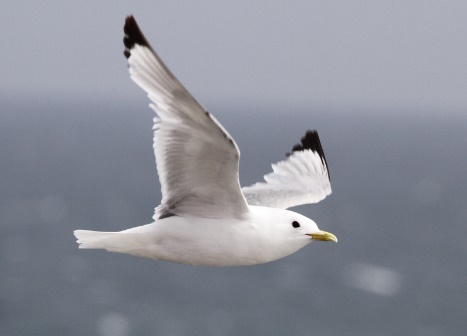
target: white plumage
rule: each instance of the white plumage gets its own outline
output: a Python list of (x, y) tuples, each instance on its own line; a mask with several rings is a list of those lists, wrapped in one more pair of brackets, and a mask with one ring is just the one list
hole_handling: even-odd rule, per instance
[(150, 46), (131, 15), (125, 22), (125, 54), (128, 59), (130, 76), (148, 95), (157, 116), (154, 120), (154, 151), (162, 192), (161, 204), (156, 207), (153, 223), (118, 232), (102, 232), (79, 230), (74, 231), (80, 248), (101, 249), (162, 260), (197, 265), (226, 266), (251, 265), (275, 260), (291, 254), (314, 240), (337, 241), (334, 235), (320, 230), (312, 220), (294, 212), (285, 209), (296, 205), (319, 202), (331, 193), (329, 174), (323, 151), (316, 131), (308, 131), (301, 142), (285, 160), (273, 165), (273, 172), (265, 176), (265, 181), (241, 189), (238, 176), (240, 153), (237, 145), (231, 136), (214, 117), (201, 106), (177, 80)]

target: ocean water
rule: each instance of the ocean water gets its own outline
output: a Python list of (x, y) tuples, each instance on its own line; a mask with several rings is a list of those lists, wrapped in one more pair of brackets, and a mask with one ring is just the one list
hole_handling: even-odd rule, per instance
[(421, 335), (465, 335), (467, 328), (467, 245), (464, 241), (467, 233), (467, 117), (392, 111), (340, 111), (324, 109), (290, 110), (260, 106), (209, 106), (211, 110), (235, 138), (242, 152), (240, 175), (243, 186), (258, 181), (269, 171), (271, 163), (282, 159), (309, 127), (318, 129), (330, 169), (334, 194), (319, 204), (299, 207), (297, 211), (314, 219), (322, 229), (335, 233), (339, 239), (339, 244), (316, 243), (287, 258), (263, 265), (231, 268), (192, 267), (104, 252), (78, 250), (72, 231), (77, 228), (115, 231), (151, 222), (154, 207), (161, 199), (152, 150), (151, 112), (145, 99), (118, 104), (103, 101), (61, 100), (54, 97), (19, 99), (3, 97), (1, 102), (0, 143), (0, 335), (88, 335), (111, 336), (144, 335)]

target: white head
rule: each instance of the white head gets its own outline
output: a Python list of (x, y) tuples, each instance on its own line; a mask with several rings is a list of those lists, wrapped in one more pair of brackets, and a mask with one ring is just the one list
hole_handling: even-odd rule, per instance
[(307, 245), (313, 241), (332, 241), (337, 242), (337, 238), (331, 233), (320, 230), (314, 221), (300, 214), (287, 210), (258, 207), (251, 207), (256, 218), (255, 223), (257, 233), (262, 237), (261, 241), (264, 241), (263, 249), (268, 250), (268, 254), (272, 254), (273, 260), (284, 257), (293, 253)]

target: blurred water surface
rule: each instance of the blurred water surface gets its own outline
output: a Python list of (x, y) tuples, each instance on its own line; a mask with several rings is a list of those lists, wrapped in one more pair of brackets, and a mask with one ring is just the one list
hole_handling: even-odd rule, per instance
[(300, 138), (308, 127), (318, 129), (330, 168), (334, 194), (320, 204), (300, 207), (296, 210), (314, 219), (322, 229), (335, 233), (339, 239), (339, 244), (314, 244), (285, 259), (264, 265), (232, 268), (191, 267), (96, 251), (78, 251), (72, 232), (76, 228), (113, 231), (149, 223), (160, 196), (152, 149), (151, 113), (144, 99), (120, 104), (110, 102), (48, 99), (19, 99), (3, 97), (1, 104), (0, 143), (0, 335), (98, 335), (102, 336), (161, 335), (465, 335), (467, 300), (467, 246), (464, 241), (467, 231), (467, 117), (450, 115), (444, 117), (397, 111), (379, 113), (317, 109), (288, 111), (279, 107), (271, 109), (263, 106), (209, 106), (211, 110), (235, 138), (242, 152), (240, 175), (243, 186), (258, 181)]

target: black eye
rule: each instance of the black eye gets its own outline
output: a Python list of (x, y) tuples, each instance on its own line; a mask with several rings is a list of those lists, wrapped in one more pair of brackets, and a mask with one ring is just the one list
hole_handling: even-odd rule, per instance
[(300, 225), (297, 221), (293, 221), (292, 225), (295, 229), (296, 228), (300, 227)]

